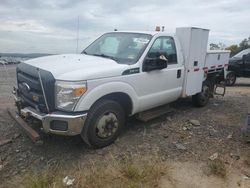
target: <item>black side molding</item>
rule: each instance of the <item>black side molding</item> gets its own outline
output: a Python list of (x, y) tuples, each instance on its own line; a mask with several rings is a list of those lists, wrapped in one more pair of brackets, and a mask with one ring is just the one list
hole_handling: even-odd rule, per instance
[(138, 68), (134, 68), (126, 70), (122, 73), (122, 75), (126, 75), (139, 73), (140, 71), (139, 66)]

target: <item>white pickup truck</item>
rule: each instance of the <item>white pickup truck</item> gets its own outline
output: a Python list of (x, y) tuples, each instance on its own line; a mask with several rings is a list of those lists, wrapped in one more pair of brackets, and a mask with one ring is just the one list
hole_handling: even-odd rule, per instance
[(177, 28), (175, 34), (168, 34), (164, 32), (126, 32), (116, 31), (104, 34), (87, 47), (81, 54), (56, 55), (32, 59), (18, 65), (16, 70), (17, 76), (17, 86), (13, 91), (19, 115), (24, 118), (34, 118), (42, 121), (42, 129), (47, 133), (66, 135), (80, 135), (87, 144), (94, 147), (103, 147), (112, 143), (122, 131), (126, 122), (126, 118), (133, 115), (174, 101), (180, 98), (191, 96), (195, 106), (205, 106), (209, 99), (213, 95), (216, 84), (225, 78), (229, 57), (229, 51), (215, 51), (207, 52), (208, 35), (209, 30), (198, 28), (184, 27)]

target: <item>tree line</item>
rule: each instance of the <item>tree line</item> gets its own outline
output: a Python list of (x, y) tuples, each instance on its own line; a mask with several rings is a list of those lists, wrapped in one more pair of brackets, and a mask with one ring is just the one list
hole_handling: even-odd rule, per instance
[(230, 50), (231, 52), (230, 56), (232, 57), (233, 56), (239, 52), (245, 49), (250, 48), (250, 37), (244, 39), (238, 44), (234, 44), (227, 47), (226, 45), (220, 42), (218, 44), (214, 43), (211, 43), (210, 46), (210, 50)]

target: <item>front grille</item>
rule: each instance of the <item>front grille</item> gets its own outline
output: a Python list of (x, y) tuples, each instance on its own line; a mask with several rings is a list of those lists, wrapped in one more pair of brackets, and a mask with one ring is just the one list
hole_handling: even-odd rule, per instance
[[(22, 102), (24, 106), (30, 106), (41, 112), (46, 113), (48, 113), (43, 95), (41, 85), (39, 80), (37, 68), (33, 66), (23, 63), (22, 63), (18, 65), (17, 70), (17, 80), (19, 96), (21, 97)], [(54, 88), (55, 80), (53, 76), (50, 72), (43, 70), (40, 69), (41, 78), (42, 80), (44, 89), (50, 112), (54, 111), (55, 107), (54, 96)]]

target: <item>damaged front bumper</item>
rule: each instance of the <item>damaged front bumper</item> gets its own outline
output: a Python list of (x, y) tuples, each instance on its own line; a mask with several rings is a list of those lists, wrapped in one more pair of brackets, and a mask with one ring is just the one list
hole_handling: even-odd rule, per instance
[(44, 114), (40, 113), (29, 107), (26, 107), (20, 110), (21, 116), (27, 118), (32, 117), (41, 120), (44, 132), (49, 133), (63, 135), (71, 136), (80, 134), (84, 125), (85, 120), (87, 116), (87, 114), (82, 114), (76, 115), (68, 114), (60, 112), (57, 112), (49, 114)]
[[(48, 114), (42, 113), (31, 107), (26, 107), (22, 108), (18, 107), (19, 114), (23, 119), (34, 118), (41, 121), (42, 123), (42, 130), (47, 133), (56, 134), (61, 135), (72, 136), (80, 134), (83, 128), (85, 121), (87, 117), (87, 113), (82, 113), (84, 112), (78, 113), (79, 112), (71, 113), (59, 111), (56, 111)], [(19, 105), (20, 101), (20, 100), (15, 94), (14, 96), (17, 107)]]

